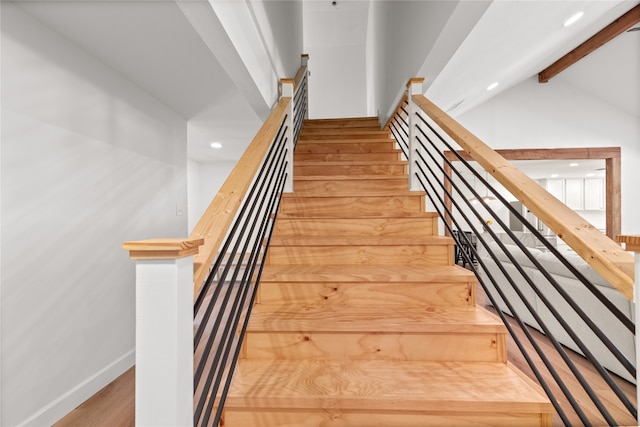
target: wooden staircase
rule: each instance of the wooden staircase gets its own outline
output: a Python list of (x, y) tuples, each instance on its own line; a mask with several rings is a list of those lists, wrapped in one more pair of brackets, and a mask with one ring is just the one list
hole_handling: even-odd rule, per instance
[(294, 194), (284, 194), (259, 291), (223, 415), (223, 426), (372, 426), (551, 425), (553, 409), (541, 389), (506, 361), (506, 329), (496, 316), (475, 304), (475, 277), (469, 271), (453, 264), (453, 239), (438, 235), (436, 214), (424, 212), (424, 193), (408, 191), (407, 167), (387, 132), (379, 130), (377, 118), (305, 121), (295, 155)]

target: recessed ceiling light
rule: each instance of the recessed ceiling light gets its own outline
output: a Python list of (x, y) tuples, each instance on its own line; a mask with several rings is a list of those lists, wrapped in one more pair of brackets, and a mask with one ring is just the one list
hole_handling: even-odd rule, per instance
[(217, 149), (222, 148), (222, 144), (218, 142), (213, 142), (209, 145), (213, 148)]
[(551, 174), (551, 177), (554, 178), (558, 177), (560, 175), (556, 174)]
[(579, 166), (579, 164), (574, 162), (575, 163), (570, 163), (569, 165), (570, 167), (574, 167)]
[(487, 87), (487, 91), (490, 91), (496, 88), (499, 84), (498, 82), (494, 82)]
[(589, 177), (593, 177), (594, 175), (594, 173), (589, 173), (585, 176)]
[(573, 24), (579, 20), (580, 19), (581, 19), (584, 14), (585, 13), (581, 11), (573, 15), (568, 19), (564, 22), (563, 26), (566, 27), (567, 27)]

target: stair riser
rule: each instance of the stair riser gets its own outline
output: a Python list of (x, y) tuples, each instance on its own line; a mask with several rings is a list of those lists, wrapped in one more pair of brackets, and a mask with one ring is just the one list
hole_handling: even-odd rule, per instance
[[(243, 427), (250, 426), (273, 427), (310, 426), (361, 427), (388, 427), (392, 426), (415, 427), (515, 427), (552, 426), (552, 416), (548, 414), (525, 414), (512, 413), (505, 415), (478, 412), (471, 414), (464, 414), (459, 412), (449, 413), (433, 408), (433, 414), (409, 414), (405, 412), (382, 412), (370, 411), (364, 412), (329, 409), (303, 411), (261, 410), (256, 409), (248, 410), (229, 408), (225, 410), (224, 421), (224, 427)], [(247, 402), (249, 408), (252, 402)]]
[(326, 153), (362, 153), (389, 152), (395, 150), (395, 142), (391, 141), (375, 142), (341, 142), (299, 141), (295, 150), (296, 153), (310, 153), (315, 154)]
[(441, 361), (468, 362), (506, 362), (506, 343), (504, 334), (478, 332), (473, 334), (449, 333), (423, 333), (419, 334), (348, 332), (280, 332), (276, 331), (262, 332), (252, 332), (250, 324), (243, 346), (243, 357), (255, 359), (290, 359), (356, 360)]
[(267, 282), (263, 280), (260, 284), (258, 295), (259, 304), (272, 305), (296, 305), (316, 307), (335, 306), (358, 307), (378, 307), (382, 304), (400, 309), (409, 307), (426, 306), (473, 306), (475, 296), (473, 283), (387, 283), (309, 282), (289, 282), (281, 283)]
[(396, 176), (407, 175), (408, 165), (400, 163), (398, 164), (391, 164), (353, 165), (294, 165), (294, 176), (334, 176), (363, 175), (383, 175)]
[(304, 121), (304, 128), (312, 129), (325, 127), (336, 128), (361, 127), (368, 127), (374, 130), (380, 130), (381, 126), (377, 117), (368, 117), (366, 118), (351, 118), (329, 119), (312, 119)]
[(267, 256), (269, 263), (273, 265), (365, 265), (430, 266), (453, 265), (453, 246), (442, 245), (387, 246), (383, 245), (371, 246), (278, 246), (272, 245)]
[(365, 132), (379, 131), (381, 130), (380, 125), (376, 122), (370, 121), (372, 122), (354, 122), (339, 124), (332, 123), (316, 124), (311, 125), (305, 124), (304, 131), (306, 132), (322, 130), (330, 130), (334, 131), (338, 130), (351, 131), (367, 131)]
[(399, 161), (401, 157), (400, 153), (396, 151), (390, 152), (354, 153), (346, 153), (342, 154), (338, 153), (300, 153), (296, 151), (294, 158), (294, 165), (306, 162), (333, 161), (343, 161), (347, 163), (354, 161)]
[(322, 213), (333, 212), (344, 213), (344, 216), (348, 216), (350, 211), (356, 213), (363, 212), (377, 212), (384, 211), (396, 213), (409, 212), (419, 212), (423, 211), (424, 201), (424, 196), (420, 194), (415, 195), (397, 196), (390, 195), (386, 196), (352, 197), (342, 197), (338, 198), (328, 197), (286, 197), (282, 199), (281, 206), (282, 218), (288, 214)]
[(323, 219), (319, 218), (303, 219), (295, 219), (279, 218), (275, 225), (274, 236), (282, 237), (289, 236), (322, 236), (335, 235), (358, 236), (437, 236), (437, 220), (433, 218), (386, 218), (382, 219), (372, 218), (339, 218)]
[(347, 131), (328, 129), (321, 129), (323, 130), (303, 131), (300, 135), (299, 141), (324, 140), (334, 140), (338, 139), (342, 140), (379, 139), (388, 140), (390, 136), (389, 132), (377, 131)]
[(294, 178), (294, 191), (297, 196), (314, 195), (352, 195), (356, 196), (361, 195), (392, 195), (407, 191), (408, 187), (408, 180), (405, 178), (391, 178), (384, 180), (333, 180), (329, 179), (325, 180), (299, 180)]

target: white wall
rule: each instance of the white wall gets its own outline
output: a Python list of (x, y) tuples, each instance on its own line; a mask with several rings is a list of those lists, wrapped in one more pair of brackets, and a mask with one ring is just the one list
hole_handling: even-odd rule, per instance
[(378, 81), (377, 88), (380, 113), (386, 121), (387, 114), (390, 110), (394, 110), (410, 78), (419, 77), (418, 73), (425, 60), (433, 48), (440, 34), (459, 2), (455, 1), (389, 1), (381, 3), (382, 10), (378, 17), (384, 21), (377, 26), (382, 29), (382, 43), (380, 47), (380, 59), (378, 63)]
[(640, 169), (637, 165), (640, 158), (640, 119), (579, 90), (561, 79), (552, 79), (548, 84), (538, 84), (536, 76), (529, 79), (456, 118), (460, 123), (493, 148), (549, 148), (572, 147), (604, 147), (621, 146), (622, 166), (622, 233), (637, 234), (640, 230), (640, 218), (637, 213), (640, 207)]
[(186, 123), (180, 117), (105, 66), (29, 17), (10, 3), (2, 2), (2, 136), (1, 311), (1, 361), (2, 425), (51, 425), (133, 364), (135, 319), (134, 264), (121, 248), (123, 241), (159, 237), (174, 237), (187, 235), (187, 215), (176, 216), (176, 206), (186, 207)]
[(367, 49), (366, 44), (369, 2), (352, 1), (338, 1), (336, 6), (332, 6), (330, 1), (311, 1), (303, 3), (304, 41), (304, 51), (310, 55), (309, 102), (309, 117), (313, 119), (339, 117), (358, 117), (367, 115), (366, 54)]
[(189, 174), (189, 231), (193, 229), (221, 187), (236, 164), (234, 161), (210, 162), (196, 162), (190, 160), (188, 164)]
[(212, 7), (248, 71), (251, 75), (266, 104), (269, 108), (278, 100), (278, 81), (284, 77), (293, 77), (300, 65), (300, 58), (302, 43), (302, 1), (273, 1), (239, 2), (216, 1), (210, 2)]
[(200, 163), (190, 159), (187, 160), (187, 191), (188, 229), (190, 234), (197, 223), (201, 215), (200, 208)]

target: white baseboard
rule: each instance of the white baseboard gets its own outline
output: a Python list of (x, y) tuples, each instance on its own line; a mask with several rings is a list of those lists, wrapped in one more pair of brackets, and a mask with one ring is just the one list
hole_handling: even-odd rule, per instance
[(62, 418), (115, 379), (135, 364), (135, 350), (131, 350), (120, 358), (93, 375), (41, 409), (36, 413), (19, 424), (19, 426), (30, 427), (34, 427), (51, 426)]

